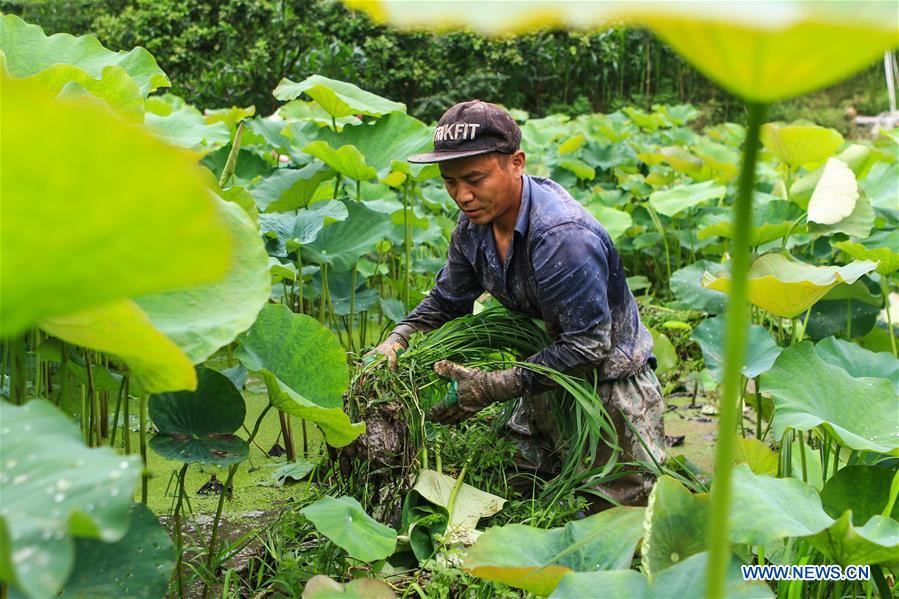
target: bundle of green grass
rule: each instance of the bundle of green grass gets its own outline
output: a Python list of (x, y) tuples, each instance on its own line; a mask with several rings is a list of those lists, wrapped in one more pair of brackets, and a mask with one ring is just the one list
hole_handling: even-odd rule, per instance
[[(617, 434), (596, 391), (598, 383), (591, 375), (586, 378), (571, 377), (544, 366), (522, 361), (550, 344), (549, 336), (539, 321), (499, 308), (489, 308), (477, 314), (457, 319), (430, 333), (412, 336), (409, 348), (399, 353), (396, 372), (387, 369), (383, 358), (357, 368), (346, 397), (346, 408), (353, 421), (366, 421), (366, 432), (351, 445), (332, 454), (342, 475), (344, 491), (370, 501), (389, 520), (397, 514), (404, 495), (412, 485), (419, 470), (431, 467), (454, 475), (474, 460), (488, 460), (493, 469), (513, 467), (510, 460), (504, 463), (493, 458), (501, 443), (500, 428), (511, 413), (514, 401), (486, 409), (459, 427), (446, 427), (425, 420), (428, 410), (446, 395), (450, 382), (434, 373), (432, 365), (441, 360), (450, 360), (487, 371), (518, 366), (532, 370), (557, 386), (553, 393), (553, 415), (562, 437), (564, 457), (560, 471), (554, 478), (532, 485), (541, 502), (554, 502), (566, 494), (590, 488), (597, 482), (614, 477), (621, 465), (616, 459), (618, 452), (606, 464), (594, 467), (595, 455), (600, 442), (617, 449)], [(482, 433), (489, 428), (485, 437), (499, 443), (487, 451), (453, 451), (455, 445), (462, 444), (464, 436), (476, 429)], [(497, 472), (495, 479), (505, 481), (505, 473)], [(494, 493), (504, 489), (483, 489)]]

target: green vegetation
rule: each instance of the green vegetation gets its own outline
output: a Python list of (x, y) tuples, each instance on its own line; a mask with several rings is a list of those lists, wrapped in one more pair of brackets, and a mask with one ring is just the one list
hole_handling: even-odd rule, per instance
[[(899, 235), (899, 134), (851, 142), (831, 127), (765, 118), (767, 106), (847, 77), (896, 44), (895, 30), (813, 8), (791, 29), (767, 31), (676, 9), (632, 16), (747, 105), (747, 125), (710, 121), (705, 109), (685, 103), (656, 103), (600, 113), (587, 110), (532, 118), (517, 110), (529, 172), (561, 182), (607, 228), (621, 252), (645, 323), (652, 330), (671, 421), (683, 420), (685, 455), (673, 446), (665, 463), (621, 463), (616, 434), (592, 378), (576, 378), (520, 361), (550, 342), (540, 323), (480, 298), (475, 313), (412, 339), (393, 372), (364, 354), (425, 295), (445, 255), (456, 212), (433, 165), (410, 165), (404, 157), (430, 147), (430, 127), (407, 112), (407, 105), (351, 83), (316, 74), (267, 86), (272, 113), (241, 104), (203, 112), (181, 96), (158, 92), (172, 80), (145, 49), (113, 52), (91, 37), (51, 36), (11, 14), (0, 18), (0, 84), (5, 172), (0, 237), (2, 284), (0, 592), (30, 596), (332, 596), (583, 596), (601, 588), (606, 596), (888, 597), (899, 559), (899, 363), (895, 330)], [(501, 435), (509, 406), (492, 406), (457, 428), (432, 424), (423, 416), (449, 389), (431, 368), (442, 358), (488, 369), (525, 365), (558, 384), (555, 405), (565, 450), (561, 471), (545, 478), (515, 470), (513, 444)], [(748, 564), (870, 564), (871, 580), (744, 582), (738, 566)], [(622, 475), (623, 466), (653, 473), (658, 479), (646, 508), (616, 507), (588, 517), (596, 485)], [(757, 35), (781, 50), (735, 71), (722, 57), (744, 55)], [(839, 53), (809, 54), (807, 41), (827, 35)], [(613, 459), (593, 467), (599, 443), (613, 447)], [(711, 56), (696, 44), (716, 38), (722, 51)], [(157, 9), (142, 3), (123, 12), (129, 18)], [(788, 66), (808, 76), (778, 79)]]

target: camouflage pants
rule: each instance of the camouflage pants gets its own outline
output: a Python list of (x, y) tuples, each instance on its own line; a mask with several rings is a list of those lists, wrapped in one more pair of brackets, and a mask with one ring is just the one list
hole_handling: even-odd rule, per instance
[[(659, 382), (650, 366), (646, 365), (629, 378), (599, 383), (598, 392), (615, 427), (621, 452), (617, 462), (641, 461), (652, 464), (653, 458), (660, 463), (665, 459), (665, 442), (663, 422), (664, 402)], [(505, 426), (505, 436), (513, 442), (517, 448), (515, 462), (519, 469), (532, 472), (544, 477), (555, 476), (564, 457), (564, 450), (552, 411), (554, 403), (551, 393), (540, 393), (521, 397)], [(639, 468), (626, 466), (624, 475), (609, 483), (595, 486), (596, 491), (624, 505), (645, 505), (654, 481), (653, 477)], [(603, 443), (597, 450), (596, 466), (603, 466), (613, 454), (613, 449)], [(601, 501), (593, 504), (595, 510), (611, 505)], [(635, 432), (641, 437), (643, 442), (635, 436)]]

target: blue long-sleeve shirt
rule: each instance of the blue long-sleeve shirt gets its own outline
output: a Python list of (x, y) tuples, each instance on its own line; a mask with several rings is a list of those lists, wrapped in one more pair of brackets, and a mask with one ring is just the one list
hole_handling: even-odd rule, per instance
[[(598, 368), (602, 380), (627, 378), (650, 361), (655, 366), (652, 336), (641, 323), (635, 300), (628, 287), (621, 259), (606, 230), (562, 187), (552, 180), (524, 175), (520, 210), (505, 261), (501, 262), (496, 250), (491, 224), (475, 225), (462, 213), (452, 234), (446, 266), (437, 274), (435, 287), (399, 325), (400, 332), (432, 330), (453, 319), (472, 312), (474, 302), (485, 289), (508, 309), (542, 319), (554, 343), (527, 359), (569, 374), (583, 374)], [(534, 372), (524, 371), (524, 391), (537, 390), (545, 385)]]

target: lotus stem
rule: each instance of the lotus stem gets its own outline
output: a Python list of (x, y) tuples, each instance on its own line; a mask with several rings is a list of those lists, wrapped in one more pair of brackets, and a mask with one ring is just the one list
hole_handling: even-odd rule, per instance
[(243, 119), (239, 124), (236, 131), (229, 154), (219, 180), (219, 187), (224, 188), (235, 171), (242, 140), (242, 133), (244, 125)]
[(348, 325), (347, 329), (348, 337), (348, 345), (347, 349), (351, 352), (355, 352), (354, 333), (355, 301), (356, 295), (356, 289), (357, 271), (358, 263), (354, 263), (352, 268), (351, 275), (350, 304), (350, 308), (348, 318)]
[(765, 110), (765, 104), (749, 103), (748, 108), (748, 126), (737, 196), (734, 206), (734, 225), (733, 254), (731, 264), (731, 290), (726, 313), (726, 335), (723, 386), (715, 464), (715, 484), (712, 495), (706, 599), (718, 599), (724, 596), (727, 567), (730, 559), (729, 518), (731, 491), (731, 464), (734, 452), (737, 408), (741, 379), (741, 369), (745, 358), (748, 323), (747, 304), (748, 291), (749, 249), (753, 186), (756, 162), (759, 146), (759, 133)]
[(411, 222), (409, 218), (410, 202), (410, 184), (408, 180), (404, 186), (403, 196), (404, 249), (404, 304), (404, 308), (409, 309), (411, 281)]
[(889, 293), (887, 285), (887, 276), (882, 274), (880, 283), (885, 307), (886, 317), (888, 325), (888, 330), (890, 338), (892, 352), (894, 357), (898, 356), (897, 351), (896, 337), (894, 332), (891, 314), (891, 306), (889, 297)]
[[(110, 447), (115, 447), (115, 441), (119, 422), (119, 418), (124, 394), (125, 387), (127, 384), (127, 376), (123, 376), (119, 386), (115, 408), (114, 412), (113, 425), (110, 437)], [(125, 436), (127, 436), (127, 428), (125, 428)]]
[(139, 415), (139, 431), (140, 453), (143, 464), (143, 468), (141, 476), (141, 503), (147, 505), (148, 495), (148, 475), (147, 470), (148, 466), (147, 457), (147, 439), (146, 434), (148, 394), (142, 394), (140, 398)]
[(177, 490), (178, 496), (173, 516), (174, 522), (174, 530), (176, 538), (176, 561), (175, 574), (178, 593), (178, 597), (185, 597), (183, 585), (182, 564), (183, 566), (183, 541), (181, 527), (181, 511), (182, 501), (185, 495), (185, 478), (187, 469), (189, 464), (185, 463), (179, 472)]

